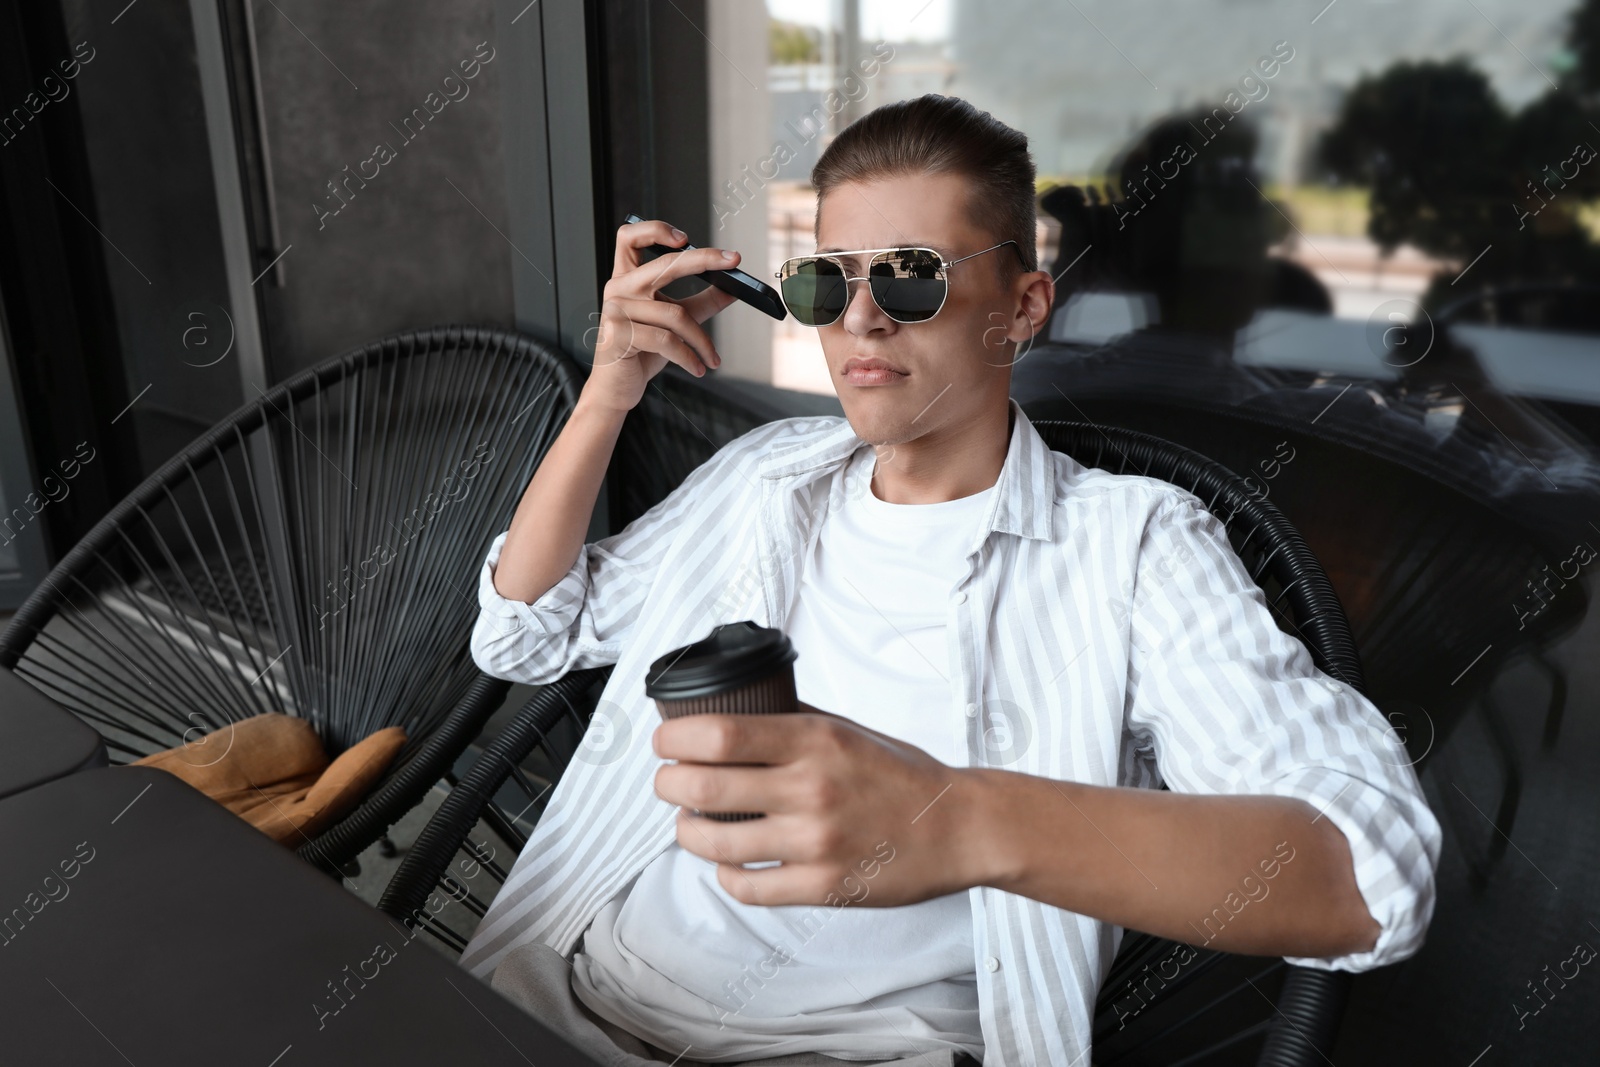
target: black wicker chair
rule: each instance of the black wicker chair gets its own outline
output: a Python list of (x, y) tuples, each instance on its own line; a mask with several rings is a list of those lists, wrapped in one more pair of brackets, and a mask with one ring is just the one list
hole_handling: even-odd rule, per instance
[(0, 636), (0, 667), (8, 668), (100, 731), (115, 763), (124, 763), (262, 712), (281, 712), (309, 719), (332, 757), (385, 725), (403, 726), (407, 744), (358, 808), (296, 850), (331, 874), (382, 837), (450, 768), (504, 699), (510, 684), (478, 671), (467, 643), (478, 614), (476, 576), (489, 541), (505, 527), (527, 483), (576, 401), (582, 374), (568, 356), (529, 338), (488, 329), (445, 327), (388, 337), (313, 367), (259, 395), (163, 465), (104, 518), (56, 566)]
[[(1282, 959), (1235, 956), (1201, 948), (1178, 978), (1151, 992), (1147, 971), (1178, 947), (1174, 942), (1129, 930), (1102, 985), (1095, 1014), (1095, 1064), (1255, 1064), (1283, 1067), (1322, 1064), (1333, 1044), (1349, 989), (1350, 974), (1287, 965)], [(542, 813), (549, 791), (580, 745), (599, 688), (613, 668), (576, 670), (536, 692), (463, 775), (410, 849), (380, 900), (379, 908), (403, 923), (420, 925), (451, 953), (461, 953)], [(1194, 492), (1225, 525), (1234, 548), (1264, 591), (1282, 628), (1301, 637), (1320, 669), (1365, 693), (1359, 658), (1338, 600), (1298, 533), (1272, 504), (1251, 494), (1241, 477), (1195, 452), (1145, 434), (1081, 423), (1039, 421), (1034, 424), (1051, 447), (1094, 467), (1161, 478)], [(1137, 995), (1137, 1012), (1127, 1005)]]
[(722, 446), (755, 427), (783, 417), (783, 413), (736, 393), (713, 377), (698, 379), (670, 363), (650, 382), (639, 405), (626, 417), (607, 477), (611, 527), (620, 530), (661, 500)]

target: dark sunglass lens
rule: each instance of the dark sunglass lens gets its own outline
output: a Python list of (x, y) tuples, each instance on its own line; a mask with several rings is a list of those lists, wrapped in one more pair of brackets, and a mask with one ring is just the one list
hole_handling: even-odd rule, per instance
[(790, 271), (781, 281), (782, 296), (787, 307), (800, 323), (809, 326), (824, 326), (832, 323), (842, 314), (847, 302), (847, 289), (843, 273), (833, 261), (822, 259), (802, 260), (792, 265)]
[(869, 269), (869, 278), (875, 300), (888, 316), (902, 323), (922, 322), (930, 318), (941, 308), (946, 292), (946, 280), (941, 276), (939, 258), (928, 250), (908, 249), (879, 255)]

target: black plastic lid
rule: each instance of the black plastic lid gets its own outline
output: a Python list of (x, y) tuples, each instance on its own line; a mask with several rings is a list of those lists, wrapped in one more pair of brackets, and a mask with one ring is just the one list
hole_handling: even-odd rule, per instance
[(716, 626), (707, 637), (662, 655), (651, 663), (646, 679), (645, 693), (655, 699), (680, 700), (703, 697), (743, 687), (764, 678), (797, 659), (798, 653), (782, 631), (747, 620)]

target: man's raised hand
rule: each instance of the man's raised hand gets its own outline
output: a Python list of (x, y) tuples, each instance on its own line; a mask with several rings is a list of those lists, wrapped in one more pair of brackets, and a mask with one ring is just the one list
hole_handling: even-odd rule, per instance
[(736, 299), (713, 286), (680, 301), (658, 291), (678, 278), (737, 266), (739, 253), (713, 247), (664, 254), (643, 263), (639, 251), (653, 244), (676, 246), (686, 243), (688, 237), (659, 219), (621, 225), (618, 231), (613, 275), (604, 288), (593, 368), (583, 391), (593, 401), (623, 412), (637, 406), (649, 381), (670, 361), (701, 377), (721, 364), (721, 358), (701, 324)]

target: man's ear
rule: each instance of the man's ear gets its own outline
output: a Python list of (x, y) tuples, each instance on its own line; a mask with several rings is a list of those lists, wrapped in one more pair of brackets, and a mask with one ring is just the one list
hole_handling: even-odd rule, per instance
[[(985, 339), (994, 330), (1005, 329), (1007, 339), (1021, 345), (1037, 344), (1041, 335), (1047, 331), (1054, 306), (1054, 281), (1047, 271), (1024, 272), (1017, 277), (1012, 290), (1020, 301), (1020, 305), (1017, 309), (1025, 320), (1034, 324), (1030, 335), (1011, 339), (1009, 333), (1017, 321), (1014, 313), (1008, 320), (985, 331)], [(995, 313), (991, 317), (1008, 318), (1004, 313)]]
[(1047, 330), (1055, 303), (1055, 281), (1047, 271), (1031, 272), (1031, 279), (1024, 294), (1025, 308), (1031, 322), (1037, 313), (1042, 315), (1034, 335)]

